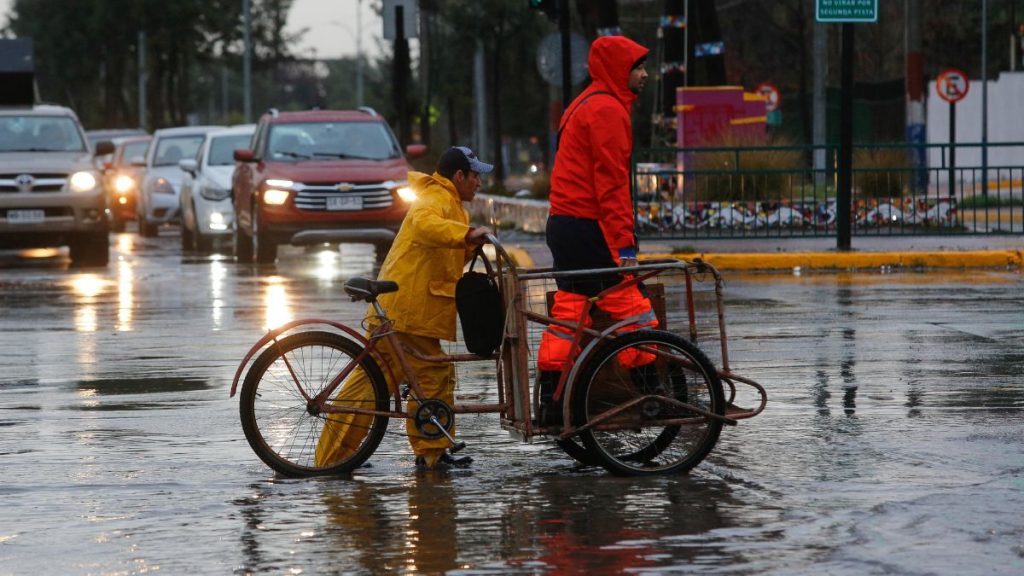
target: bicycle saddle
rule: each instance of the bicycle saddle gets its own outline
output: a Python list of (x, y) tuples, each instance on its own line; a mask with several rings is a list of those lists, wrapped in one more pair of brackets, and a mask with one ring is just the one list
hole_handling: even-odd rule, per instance
[(397, 283), (393, 281), (376, 281), (361, 277), (355, 277), (346, 281), (343, 286), (346, 293), (355, 301), (362, 300), (368, 302), (374, 301), (379, 294), (388, 293), (397, 291), (399, 287)]

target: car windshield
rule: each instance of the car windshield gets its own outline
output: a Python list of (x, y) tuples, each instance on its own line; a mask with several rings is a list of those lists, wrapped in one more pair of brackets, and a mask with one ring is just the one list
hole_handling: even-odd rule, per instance
[(247, 134), (239, 134), (237, 135), (221, 136), (213, 138), (210, 145), (210, 150), (208, 160), (208, 165), (215, 166), (233, 165), (235, 161), (233, 156), (234, 150), (239, 149), (247, 148), (251, 139), (251, 135)]
[(141, 157), (145, 157), (149, 146), (149, 141), (143, 141), (141, 142), (133, 142), (125, 144), (121, 155), (122, 163), (129, 163), (134, 158)]
[(27, 115), (23, 116), (0, 116), (0, 152), (37, 151), (66, 151), (83, 152), (87, 149), (74, 119), (67, 116), (48, 116)]
[(318, 122), (314, 123), (276, 124), (271, 127), (268, 149), (268, 157), (273, 160), (350, 159), (382, 160), (400, 157), (400, 150), (397, 143), (385, 124), (381, 122)]
[(202, 134), (197, 135), (177, 136), (169, 136), (159, 139), (156, 145), (155, 155), (153, 161), (153, 166), (166, 166), (177, 165), (179, 161), (185, 158), (194, 158), (204, 138)]

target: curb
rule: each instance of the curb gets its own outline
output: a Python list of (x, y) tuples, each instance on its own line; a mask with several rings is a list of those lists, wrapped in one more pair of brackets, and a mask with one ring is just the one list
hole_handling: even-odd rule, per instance
[(505, 246), (506, 251), (517, 267), (524, 268), (532, 268), (536, 266), (533, 259), (529, 254), (527, 250), (517, 246)]
[(699, 257), (720, 270), (775, 270), (800, 268), (807, 269), (867, 269), (885, 267), (928, 268), (1021, 268), (1024, 263), (1024, 250), (985, 250), (977, 251), (899, 252), (860, 252), (754, 253), (719, 253), (715, 254), (697, 253), (643, 254), (640, 259), (673, 258), (691, 260)]

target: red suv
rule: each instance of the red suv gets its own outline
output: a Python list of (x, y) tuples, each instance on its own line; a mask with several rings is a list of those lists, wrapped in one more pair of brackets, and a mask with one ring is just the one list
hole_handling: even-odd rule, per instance
[(268, 263), (275, 261), (279, 244), (308, 245), (323, 243), (359, 242), (375, 244), (380, 258), (387, 252), (415, 195), (407, 183), (408, 164), (405, 158), (421, 156), (427, 151), (425, 145), (409, 145), (404, 155), (393, 133), (383, 118), (370, 108), (349, 111), (269, 112), (261, 117), (249, 149), (235, 150), (237, 165), (232, 182), (233, 198), (236, 215), (235, 246), (238, 261)]

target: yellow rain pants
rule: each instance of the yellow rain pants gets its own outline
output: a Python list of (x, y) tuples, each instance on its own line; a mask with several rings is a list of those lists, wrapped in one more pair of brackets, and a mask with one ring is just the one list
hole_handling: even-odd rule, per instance
[[(350, 414), (329, 414), (321, 433), (316, 450), (316, 466), (328, 466), (353, 454), (366, 435), (373, 416)], [(429, 362), (418, 359), (407, 353), (406, 358), (425, 397), (444, 400), (450, 407), (454, 402), (454, 368), (451, 363)], [(373, 408), (374, 404), (374, 393), (368, 377), (361, 368), (356, 368), (331, 402), (348, 406)], [(416, 456), (423, 456), (428, 466), (432, 467), (450, 444), (447, 438), (428, 439), (422, 436), (411, 419), (407, 419), (406, 426), (409, 442)], [(443, 354), (439, 339), (400, 333), (395, 333), (401, 342), (422, 354), (432, 356)], [(399, 379), (405, 374), (388, 340), (384, 339), (378, 342), (376, 350), (385, 364), (389, 365)], [(407, 414), (414, 415), (419, 403), (410, 398), (406, 404)], [(395, 389), (387, 367), (381, 366), (390, 390)], [(450, 432), (455, 435), (454, 420)]]

